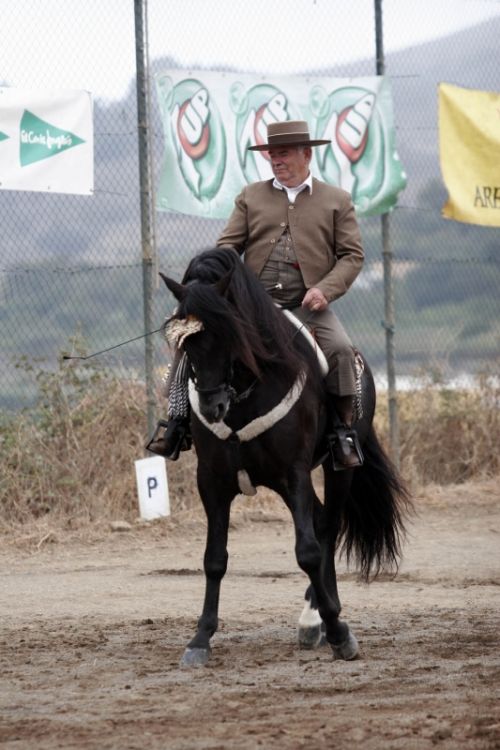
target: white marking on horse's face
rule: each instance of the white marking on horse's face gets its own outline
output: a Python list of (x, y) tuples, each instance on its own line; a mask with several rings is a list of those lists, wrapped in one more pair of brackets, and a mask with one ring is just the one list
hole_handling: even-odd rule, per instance
[(299, 627), (313, 627), (317, 626), (321, 624), (322, 620), (317, 609), (312, 608), (309, 601), (306, 601), (305, 605), (301, 614), (299, 618)]

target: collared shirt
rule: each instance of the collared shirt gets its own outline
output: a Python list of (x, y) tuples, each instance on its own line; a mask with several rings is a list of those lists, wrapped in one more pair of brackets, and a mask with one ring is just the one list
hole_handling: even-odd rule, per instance
[(292, 187), (288, 187), (283, 185), (275, 178), (273, 182), (273, 187), (277, 189), (284, 190), (286, 191), (289, 200), (291, 204), (294, 204), (297, 195), (305, 189), (309, 187), (310, 194), (312, 194), (312, 175), (313, 174), (309, 173), (305, 181), (298, 186)]

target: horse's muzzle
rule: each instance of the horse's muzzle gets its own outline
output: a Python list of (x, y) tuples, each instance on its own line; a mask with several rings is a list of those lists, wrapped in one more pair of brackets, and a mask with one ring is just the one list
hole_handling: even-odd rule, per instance
[(222, 421), (228, 412), (230, 404), (230, 396), (227, 389), (222, 389), (218, 392), (213, 394), (204, 394), (199, 392), (199, 406), (201, 414), (209, 423), (213, 423)]

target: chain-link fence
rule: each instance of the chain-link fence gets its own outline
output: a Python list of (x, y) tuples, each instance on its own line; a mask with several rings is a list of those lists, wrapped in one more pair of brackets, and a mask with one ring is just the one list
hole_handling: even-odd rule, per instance
[[(57, 3), (50, 0), (8, 0), (0, 33), (0, 83), (23, 89), (88, 89), (94, 94), (95, 190), (93, 197), (0, 191), (2, 238), (0, 277), (0, 313), (2, 321), (2, 407), (17, 408), (30, 404), (37, 386), (22, 359), (38, 360), (40, 369), (54, 367), (60, 352), (76, 348), (75, 336), (90, 354), (144, 333), (134, 29), (134, 2)], [(468, 377), (493, 362), (499, 351), (500, 230), (468, 226), (441, 219), (440, 211), (446, 197), (440, 176), (437, 119), (437, 84), (442, 81), (479, 89), (500, 91), (498, 44), (500, 36), (500, 4), (491, 0), (447, 0), (439, 10), (431, 1), (384, 0), (383, 11), (386, 74), (391, 80), (399, 155), (409, 182), (389, 220), (396, 293), (396, 366), (399, 385), (408, 376), (429, 371), (449, 378)], [(170, 67), (267, 74), (356, 77), (375, 74), (375, 29), (373, 0), (357, 0), (347, 3), (307, 0), (243, 3), (232, 0), (176, 0), (170, 3), (148, 0), (147, 7), (151, 78)], [(346, 297), (335, 304), (337, 312), (383, 383), (385, 368), (384, 315), (380, 217), (360, 220), (367, 261), (362, 275)], [(192, 255), (214, 243), (225, 222), (156, 211), (154, 227), (159, 268), (179, 279)], [(123, 367), (127, 377), (144, 377), (144, 342), (139, 340), (96, 358), (100, 366)], [(151, 134), (155, 181), (162, 166), (163, 136), (158, 106), (152, 84)], [(163, 287), (154, 290), (154, 327), (158, 328), (173, 303)], [(157, 373), (161, 372), (166, 350), (155, 334)], [(449, 13), (449, 24), (436, 29), (436, 15)], [(412, 47), (409, 35), (417, 21), (421, 29)], [(457, 20), (465, 18), (473, 25), (459, 30)]]

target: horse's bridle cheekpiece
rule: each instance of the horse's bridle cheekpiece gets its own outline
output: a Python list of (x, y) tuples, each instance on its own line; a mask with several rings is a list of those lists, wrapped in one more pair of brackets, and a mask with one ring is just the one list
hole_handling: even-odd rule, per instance
[(307, 121), (295, 120), (289, 120), (284, 122), (269, 123), (267, 130), (268, 143), (260, 143), (249, 147), (249, 150), (256, 151), (267, 151), (272, 148), (281, 147), (309, 146), (309, 147), (329, 144), (332, 140), (318, 139), (310, 139), (309, 128)]

